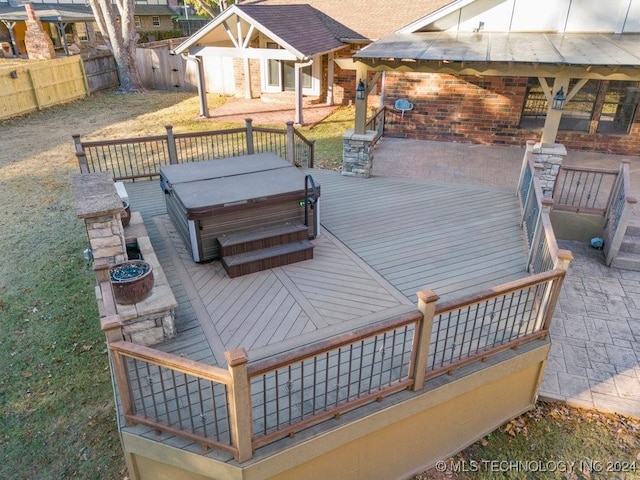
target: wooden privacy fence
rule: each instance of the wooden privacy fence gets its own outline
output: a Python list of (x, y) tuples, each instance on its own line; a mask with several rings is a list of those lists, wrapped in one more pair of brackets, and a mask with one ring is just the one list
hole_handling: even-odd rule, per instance
[[(489, 356), (546, 336), (565, 274), (565, 268), (559, 268), (437, 306), (438, 296), (429, 290), (418, 293), (418, 311), (343, 334), (260, 361), (250, 362), (243, 348), (225, 354), (229, 366), (227, 370), (198, 363), (181, 357), (123, 341), (118, 333), (118, 321), (103, 319), (123, 415), (127, 424), (140, 424), (231, 453), (240, 463), (249, 460), (257, 448), (404, 389), (420, 392), (428, 379), (452, 372), (461, 366), (483, 361)], [(104, 302), (112, 301), (108, 291), (110, 283), (102, 282)], [(106, 311), (115, 311), (115, 307), (105, 304)]]
[(0, 119), (4, 119), (38, 110), (58, 104), (73, 101), (87, 96), (90, 92), (84, 73), (82, 60), (80, 56), (71, 56), (47, 60), (25, 63), (19, 66), (15, 65), (0, 69)]
[(173, 126), (166, 126), (166, 135), (145, 137), (82, 142), (79, 135), (73, 135), (78, 162), (82, 173), (89, 173), (111, 171), (115, 180), (147, 178), (158, 176), (162, 165), (187, 163), (266, 152), (271, 152), (300, 167), (312, 168), (314, 163), (314, 141), (307, 139), (293, 127), (293, 122), (287, 122), (285, 129), (253, 127), (251, 119), (246, 119), (245, 127), (230, 129), (178, 134), (173, 132)]

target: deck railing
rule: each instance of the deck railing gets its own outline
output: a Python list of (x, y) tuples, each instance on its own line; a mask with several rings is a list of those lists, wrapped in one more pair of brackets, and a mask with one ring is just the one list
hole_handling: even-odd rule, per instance
[(82, 141), (79, 135), (73, 135), (77, 159), (82, 173), (111, 171), (115, 180), (131, 180), (157, 177), (163, 165), (202, 161), (265, 152), (271, 152), (300, 167), (312, 168), (314, 161), (314, 141), (307, 139), (293, 127), (293, 122), (288, 122), (285, 129), (266, 128), (253, 126), (251, 119), (246, 119), (245, 127), (213, 131), (185, 133), (173, 133), (173, 126), (166, 126), (166, 135), (94, 141)]
[(527, 147), (523, 161), (517, 192), (522, 214), (521, 223), (528, 249), (527, 270), (531, 273), (540, 273), (549, 271), (572, 258), (570, 252), (559, 249), (549, 215), (552, 208), (555, 208), (554, 199), (544, 197), (534, 163), (531, 157), (532, 149)]
[[(122, 341), (118, 336), (118, 322), (111, 321), (105, 329), (124, 420), (128, 424), (140, 424), (231, 453), (240, 462), (250, 459), (257, 448), (371, 402), (405, 389), (421, 391), (427, 379), (448, 373), (462, 366), (481, 361), (494, 354), (546, 336), (565, 273), (565, 268), (550, 271), (493, 288), (485, 292), (437, 305), (438, 296), (430, 291), (418, 292), (418, 311), (340, 335), (260, 361), (250, 362), (243, 349), (225, 353), (229, 371)], [(115, 312), (115, 305), (105, 306), (105, 312)], [(112, 298), (106, 291), (102, 301)]]
[(559, 171), (555, 183), (553, 193), (554, 209), (567, 211), (600, 214), (604, 215), (611, 201), (614, 185), (618, 176), (618, 170), (603, 169), (582, 167), (562, 166)]
[(386, 106), (382, 106), (380, 109), (375, 112), (367, 121), (365, 125), (365, 129), (377, 132), (373, 142), (374, 145), (380, 138), (384, 132)]
[(605, 265), (610, 266), (620, 249), (630, 218), (633, 206), (636, 202), (635, 198), (630, 196), (630, 185), (629, 166), (628, 162), (622, 162), (615, 182), (612, 188), (612, 192), (607, 207), (605, 214), (605, 224), (603, 237), (604, 243)]
[(437, 305), (435, 309), (434, 327), (431, 334), (427, 367), (427, 378), (433, 377), (487, 357), (504, 350), (546, 335), (564, 275), (564, 270), (559, 269), (528, 277), (457, 300)]

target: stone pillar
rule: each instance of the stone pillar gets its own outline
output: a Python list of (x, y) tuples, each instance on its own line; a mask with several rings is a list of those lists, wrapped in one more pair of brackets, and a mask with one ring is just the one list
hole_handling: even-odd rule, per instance
[(371, 174), (373, 158), (373, 152), (374, 142), (376, 138), (376, 131), (368, 130), (363, 134), (356, 134), (354, 130), (348, 130), (343, 136), (343, 146), (342, 175), (368, 178)]
[(110, 266), (127, 260), (126, 251), (126, 243), (121, 218), (124, 212), (122, 200), (118, 195), (114, 184), (112, 174), (108, 172), (75, 175), (72, 181), (75, 205), (78, 218), (84, 220), (94, 260), (106, 261)]
[(27, 16), (25, 38), (25, 45), (29, 59), (54, 59), (56, 56), (52, 40), (43, 30), (34, 12), (33, 5), (29, 3), (25, 5)]
[(534, 166), (539, 167), (539, 179), (544, 197), (552, 197), (555, 184), (562, 163), (567, 154), (566, 148), (561, 144), (547, 144), (537, 143), (532, 147), (531, 156), (534, 162)]

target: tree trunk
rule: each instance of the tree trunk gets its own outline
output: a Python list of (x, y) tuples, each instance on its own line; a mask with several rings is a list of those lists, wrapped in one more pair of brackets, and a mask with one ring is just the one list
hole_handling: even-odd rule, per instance
[(123, 93), (134, 93), (144, 90), (136, 66), (136, 47), (138, 36), (134, 26), (134, 10), (135, 0), (117, 0), (115, 5), (109, 0), (88, 0), (91, 7), (99, 29), (107, 46), (114, 56), (119, 77), (120, 85), (119, 91)]

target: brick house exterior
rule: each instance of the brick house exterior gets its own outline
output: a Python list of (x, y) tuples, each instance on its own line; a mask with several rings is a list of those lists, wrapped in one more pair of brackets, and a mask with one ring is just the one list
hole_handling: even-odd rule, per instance
[[(385, 135), (404, 138), (479, 143), (483, 144), (524, 146), (527, 140), (540, 137), (542, 128), (533, 129), (520, 127), (527, 86), (527, 77), (494, 77), (456, 76), (444, 74), (406, 73), (388, 72), (385, 82), (385, 105), (390, 109), (385, 126)], [(640, 151), (640, 115), (636, 115), (628, 134), (613, 135), (597, 133), (597, 121), (591, 126), (589, 132), (559, 130), (557, 140), (569, 149), (633, 155)], [(393, 111), (394, 101), (400, 98), (410, 98), (415, 105), (413, 110), (402, 113)]]

